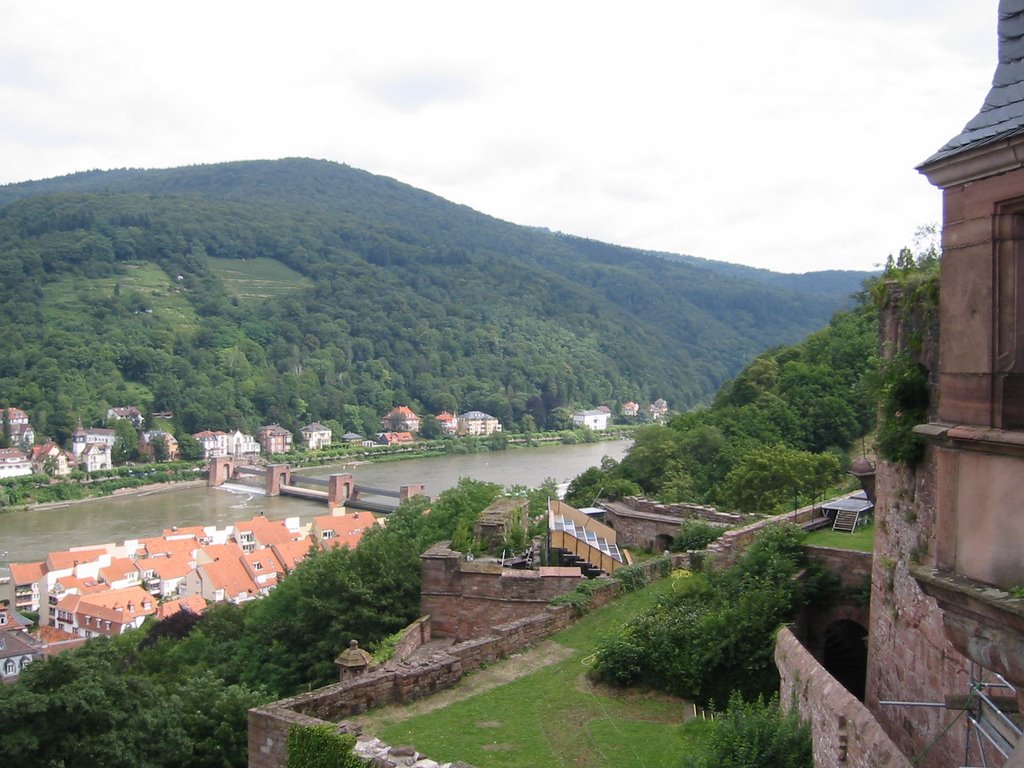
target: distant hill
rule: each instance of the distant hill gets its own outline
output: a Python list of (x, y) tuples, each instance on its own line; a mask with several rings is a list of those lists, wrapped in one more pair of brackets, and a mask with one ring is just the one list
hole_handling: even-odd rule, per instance
[(113, 404), (174, 411), (182, 429), (246, 427), (275, 420), (291, 428), (314, 418), (365, 433), (394, 403), (428, 411), (481, 409), (515, 426), (557, 427), (569, 406), (664, 398), (679, 411), (707, 400), (756, 353), (776, 345), (795, 342), (824, 324), (868, 274), (838, 272), (785, 275), (669, 254), (655, 254), (503, 222), (402, 183), (331, 162), (293, 159), (152, 170), (94, 171), (0, 187), (0, 403), (28, 408), (38, 432), (66, 437), (78, 416), (94, 422)]

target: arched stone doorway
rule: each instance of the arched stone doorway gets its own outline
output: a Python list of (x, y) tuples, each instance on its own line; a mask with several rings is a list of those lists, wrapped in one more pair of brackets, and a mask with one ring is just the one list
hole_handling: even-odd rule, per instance
[(656, 553), (660, 553), (671, 549), (674, 539), (672, 536), (665, 534), (659, 534), (654, 538), (652, 550)]
[(860, 700), (864, 701), (867, 664), (867, 641), (868, 631), (858, 622), (848, 619), (841, 619), (828, 624), (825, 629), (822, 664), (836, 680)]

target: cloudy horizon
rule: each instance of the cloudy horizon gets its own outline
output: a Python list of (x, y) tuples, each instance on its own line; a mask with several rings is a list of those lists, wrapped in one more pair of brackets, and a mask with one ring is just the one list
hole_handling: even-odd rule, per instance
[(825, 269), (873, 269), (912, 238), (918, 226), (941, 220), (941, 194), (913, 169), (974, 117), (990, 85), (996, 59), (996, 0), (780, 1), (770, 4), (743, 0), (727, 5), (587, 2), (495, 4), (394, 2), (372, 7), (311, 3), (127, 4), (28, 3), (0, 0), (0, 93), (5, 107), (0, 114), (0, 185), (100, 168), (151, 168), (287, 157), (328, 159), (399, 180), (500, 219), (623, 245), (791, 272)]

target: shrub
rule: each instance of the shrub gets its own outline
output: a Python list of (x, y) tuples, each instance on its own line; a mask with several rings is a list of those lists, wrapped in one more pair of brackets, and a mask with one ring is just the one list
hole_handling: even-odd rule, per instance
[(351, 735), (337, 733), (334, 726), (328, 725), (302, 726), (294, 725), (289, 729), (288, 740), (288, 756), (286, 768), (363, 768), (371, 764), (355, 756), (353, 750), (357, 739)]
[(683, 762), (683, 768), (762, 768), (766, 766), (784, 766), (788, 768), (813, 768), (812, 746), (809, 727), (800, 723), (795, 713), (782, 714), (776, 695), (767, 702), (760, 696), (756, 701), (746, 702), (735, 691), (730, 697), (726, 715), (714, 722), (705, 756), (697, 758), (691, 757)]
[[(600, 677), (617, 684), (640, 683), (700, 702), (726, 701), (735, 689), (749, 700), (778, 688), (778, 675), (773, 658), (775, 629), (790, 618), (807, 599), (824, 584), (818, 570), (809, 564), (801, 546), (803, 532), (791, 526), (773, 526), (763, 531), (735, 566), (721, 573), (694, 574), (676, 583), (673, 593), (662, 597), (652, 607), (634, 617), (616, 636), (602, 644), (595, 655), (595, 670)], [(807, 576), (803, 579), (794, 578), (802, 570)]]
[(648, 583), (647, 572), (643, 565), (638, 564), (636, 565), (622, 567), (616, 570), (614, 574), (614, 578), (619, 581), (621, 587), (624, 592), (632, 592), (643, 588)]
[(703, 550), (712, 542), (721, 537), (725, 529), (699, 520), (687, 520), (681, 524), (678, 532), (673, 540), (672, 551), (681, 552), (695, 550)]

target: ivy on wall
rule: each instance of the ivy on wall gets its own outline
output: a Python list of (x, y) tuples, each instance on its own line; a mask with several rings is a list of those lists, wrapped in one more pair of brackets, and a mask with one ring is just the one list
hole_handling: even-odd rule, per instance
[(370, 764), (354, 754), (353, 749), (357, 740), (351, 735), (338, 733), (332, 725), (324, 725), (307, 726), (294, 725), (289, 729), (288, 740), (288, 756), (286, 768), (364, 768)]

